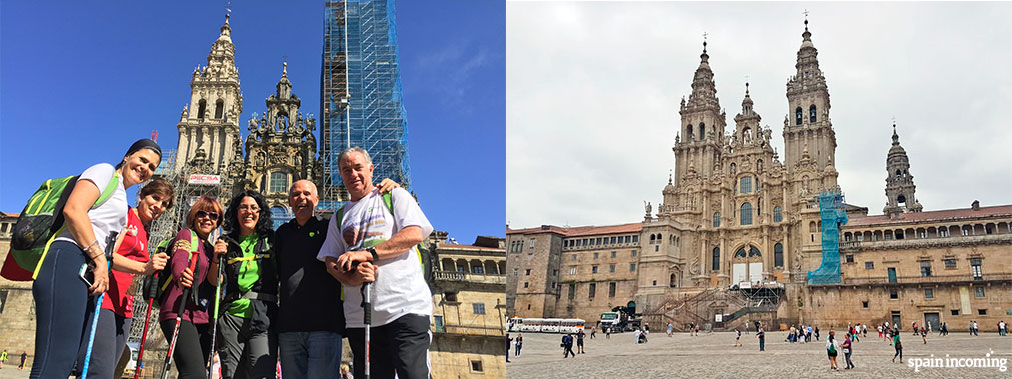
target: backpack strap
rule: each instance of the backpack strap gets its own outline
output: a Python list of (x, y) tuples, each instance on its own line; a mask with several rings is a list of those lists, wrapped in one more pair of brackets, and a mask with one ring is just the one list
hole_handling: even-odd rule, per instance
[(119, 183), (119, 172), (115, 172), (113, 177), (102, 192), (100, 196), (92, 207), (92, 209), (96, 208), (102, 205), (115, 191)]
[[(389, 211), (390, 211), (391, 215), (395, 215), (392, 197), (392, 191), (390, 192), (386, 192), (382, 194), (383, 201)], [(419, 262), (422, 266), (424, 275), (425, 262), (424, 262), (421, 251), (422, 248), (421, 245), (423, 242), (411, 247), (413, 248), (418, 257)]]
[[(199, 245), (199, 241), (194, 230), (189, 229), (191, 241), (191, 246), (187, 260), (191, 259), (193, 254), (197, 251)], [(165, 270), (169, 273), (165, 281), (159, 290), (160, 295), (164, 295), (166, 291), (172, 282), (175, 276), (171, 272), (171, 270)], [(168, 264), (165, 268), (169, 268)], [(196, 275), (196, 273), (193, 274)]]

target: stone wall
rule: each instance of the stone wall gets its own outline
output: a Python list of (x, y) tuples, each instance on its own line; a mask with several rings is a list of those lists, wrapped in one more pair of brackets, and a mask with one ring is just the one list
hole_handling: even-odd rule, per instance
[(432, 378), (504, 378), (506, 369), (505, 355), (508, 348), (508, 340), (503, 336), (480, 336), (444, 333), (434, 333), (430, 348), (431, 374)]

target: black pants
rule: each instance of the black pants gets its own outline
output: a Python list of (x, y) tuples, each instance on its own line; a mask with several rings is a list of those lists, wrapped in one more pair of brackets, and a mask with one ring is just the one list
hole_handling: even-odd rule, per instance
[[(132, 319), (128, 319), (123, 316), (116, 315), (113, 311), (103, 308), (100, 312), (91, 354), (87, 378), (91, 379), (110, 378), (114, 376), (115, 370), (125, 348), (127, 336), (130, 330)], [(78, 356), (76, 375), (79, 376), (84, 364), (92, 319), (89, 314), (86, 324), (87, 326)]]
[(38, 277), (33, 283), (33, 294), (36, 306), (36, 317), (35, 354), (30, 378), (65, 379), (69, 376), (76, 361), (84, 332), (87, 316), (93, 312), (95, 300), (89, 297), (87, 287), (78, 276), (79, 270), (85, 262), (84, 252), (75, 244), (65, 241), (57, 241), (52, 244), (42, 264)]
[[(182, 320), (180, 325), (176, 344), (173, 354), (173, 359), (175, 366), (179, 373), (178, 379), (206, 379), (206, 371), (207, 359), (210, 353), (211, 336), (209, 323), (194, 325), (191, 321)], [(170, 345), (175, 325), (175, 319), (160, 321), (160, 327)]]
[[(380, 379), (393, 379), (396, 371), (398, 379), (428, 379), (430, 374), (428, 349), (431, 341), (431, 334), (429, 330), (429, 316), (413, 314), (407, 314), (385, 325), (370, 328), (371, 339), (370, 344), (370, 377)], [(359, 378), (364, 377), (365, 353), (364, 328), (348, 328), (346, 332), (354, 357), (354, 377)]]

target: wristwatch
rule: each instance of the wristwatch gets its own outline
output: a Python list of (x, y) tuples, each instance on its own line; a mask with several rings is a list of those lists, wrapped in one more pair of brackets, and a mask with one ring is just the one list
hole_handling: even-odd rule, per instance
[(370, 247), (366, 250), (369, 251), (372, 257), (372, 261), (378, 261), (379, 257), (375, 249), (376, 248)]

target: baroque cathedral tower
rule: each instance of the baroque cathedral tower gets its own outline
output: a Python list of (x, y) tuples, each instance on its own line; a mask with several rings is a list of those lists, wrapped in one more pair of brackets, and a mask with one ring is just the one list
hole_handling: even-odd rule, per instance
[(899, 144), (899, 137), (896, 131), (896, 125), (893, 124), (892, 145), (888, 152), (886, 163), (887, 175), (885, 190), (888, 202), (882, 212), (892, 218), (898, 218), (899, 214), (905, 212), (922, 212), (922, 207), (915, 197), (915, 186), (913, 182), (913, 176), (908, 172), (909, 166), (909, 160), (904, 148)]
[[(825, 77), (819, 67), (817, 56), (818, 52), (812, 42), (806, 18), (802, 44), (797, 54), (796, 73), (787, 84), (787, 95), (790, 112), (785, 118), (783, 134), (785, 146), (786, 169), (793, 172), (807, 151), (819, 170), (833, 164), (837, 145), (835, 134), (829, 117), (830, 101)], [(835, 182), (824, 187), (833, 187)]]
[(243, 101), (238, 73), (234, 60), (235, 48), (230, 36), (229, 16), (226, 15), (224, 24), (220, 29), (220, 35), (211, 47), (206, 66), (194, 68), (191, 80), (191, 97), (189, 103), (184, 108), (177, 126), (179, 136), (176, 154), (175, 166), (177, 170), (187, 166), (192, 167), (192, 173), (234, 176), (238, 175), (238, 168), (232, 162), (239, 163), (242, 158), (239, 123)]

